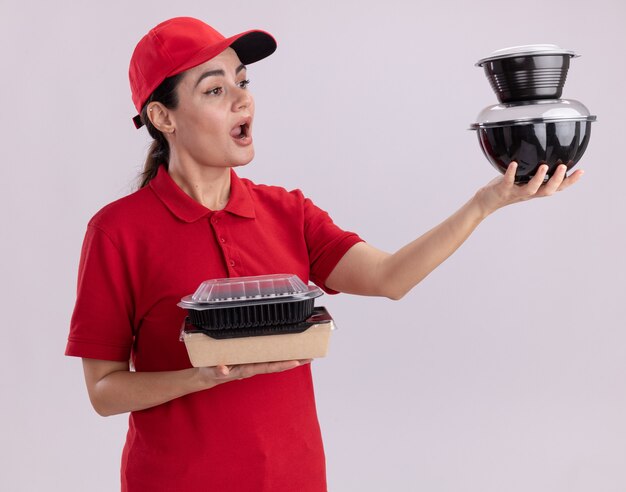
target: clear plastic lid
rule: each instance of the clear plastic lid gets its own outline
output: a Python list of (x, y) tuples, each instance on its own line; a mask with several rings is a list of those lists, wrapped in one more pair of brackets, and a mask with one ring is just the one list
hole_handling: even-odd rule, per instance
[(560, 121), (596, 121), (596, 116), (591, 115), (586, 106), (577, 100), (558, 99), (560, 100), (540, 100), (511, 103), (505, 103), (488, 106), (479, 113), (476, 123), (472, 124), (470, 129), (536, 123)]
[(532, 44), (530, 45), (524, 45), (505, 48), (494, 51), (492, 54), (478, 61), (475, 65), (480, 67), (486, 62), (500, 59), (517, 57), (521, 56), (560, 55), (568, 55), (571, 57), (579, 57), (574, 51), (563, 49), (554, 44)]
[(317, 297), (323, 294), (319, 287), (306, 285), (297, 275), (289, 274), (272, 274), (256, 276), (218, 279), (212, 279), (202, 282), (194, 294), (184, 297), (178, 306), (187, 307), (217, 305), (224, 307), (237, 305), (251, 302), (255, 303), (278, 302), (292, 300), (299, 300)]

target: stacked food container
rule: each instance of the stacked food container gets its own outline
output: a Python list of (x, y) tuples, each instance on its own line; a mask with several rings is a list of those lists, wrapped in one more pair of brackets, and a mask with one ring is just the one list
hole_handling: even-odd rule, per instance
[(314, 307), (314, 300), (323, 294), (318, 287), (306, 285), (296, 275), (276, 274), (258, 276), (207, 280), (200, 285), (194, 294), (184, 297), (178, 305), (189, 312), (181, 333), (181, 338), (185, 343), (192, 365), (198, 367), (272, 361), (308, 359), (326, 356), (330, 332), (334, 327), (332, 319), (324, 307)]
[(560, 164), (567, 164), (568, 171), (580, 160), (589, 142), (592, 122), (597, 120), (582, 103), (569, 99), (560, 99), (571, 59), (577, 56), (573, 51), (565, 50), (550, 44), (520, 46), (498, 50), (475, 64), (482, 67), (500, 103), (488, 107), (481, 111), (471, 129), (476, 130), (481, 147), (486, 157), (495, 168), (504, 173), (511, 161), (517, 161), (516, 183), (527, 183), (535, 174), (540, 165), (548, 164), (548, 178)]

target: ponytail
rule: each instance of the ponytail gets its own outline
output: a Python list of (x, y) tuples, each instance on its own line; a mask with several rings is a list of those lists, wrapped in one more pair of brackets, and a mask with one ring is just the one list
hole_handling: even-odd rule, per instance
[(139, 177), (139, 188), (145, 187), (157, 174), (160, 165), (164, 165), (167, 170), (169, 165), (170, 151), (169, 145), (163, 133), (158, 130), (152, 123), (148, 115), (148, 104), (152, 102), (159, 102), (169, 109), (176, 109), (179, 101), (176, 88), (183, 75), (184, 72), (165, 79), (150, 96), (144, 105), (140, 114), (141, 120), (146, 127), (151, 137), (154, 139), (149, 148), (143, 171)]
[[(168, 169), (169, 161), (169, 145), (162, 133), (154, 128), (148, 119), (146, 126), (150, 125), (154, 130), (156, 136), (150, 145), (143, 170), (139, 177), (139, 189), (144, 187), (156, 176), (160, 165), (164, 165), (166, 169)], [(149, 127), (148, 131), (152, 134)]]

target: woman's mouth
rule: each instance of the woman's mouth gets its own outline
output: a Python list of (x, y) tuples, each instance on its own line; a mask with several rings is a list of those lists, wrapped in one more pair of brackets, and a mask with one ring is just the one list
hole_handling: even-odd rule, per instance
[(235, 141), (238, 145), (245, 146), (252, 144), (252, 138), (250, 128), (251, 118), (246, 118), (242, 120), (231, 130), (230, 135)]

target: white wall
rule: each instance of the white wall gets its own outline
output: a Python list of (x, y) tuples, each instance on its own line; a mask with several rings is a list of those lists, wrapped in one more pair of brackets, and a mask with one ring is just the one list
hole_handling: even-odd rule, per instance
[(134, 45), (151, 26), (178, 14), (200, 17), (228, 35), (254, 26), (271, 31), (280, 42), (277, 53), (249, 69), (258, 110), (255, 124), (256, 160), (239, 173), (260, 182), (301, 188), (345, 228), (355, 230), (374, 245), (390, 251), (404, 245), (452, 212), (496, 174), (480, 152), (475, 135), (466, 129), (483, 107), (497, 102), (481, 70), (472, 65), (495, 49), (521, 44), (551, 42), (583, 54), (573, 61), (563, 96), (583, 101), (598, 117), (583, 164), (587, 172), (580, 184), (556, 197), (510, 207), (490, 217), (460, 251), (400, 302), (344, 296), (322, 298), (338, 323), (329, 358), (315, 362), (316, 391), (327, 454), (330, 490), (337, 491), (615, 492), (626, 490), (625, 306), (626, 241), (623, 157), (626, 72), (624, 60), (626, 6), (621, 0), (501, 2), (337, 1), (180, 1), (36, 2), (0, 1), (1, 88), (0, 97), (2, 262), (0, 273), (5, 324), (1, 358), (2, 387), (0, 489), (9, 491), (60, 490), (112, 491), (118, 488), (119, 461), (128, 417), (99, 418), (88, 403), (79, 360), (62, 356), (74, 299), (78, 257), (86, 222), (102, 205), (130, 191), (148, 145), (147, 133), (135, 130), (126, 69)]

